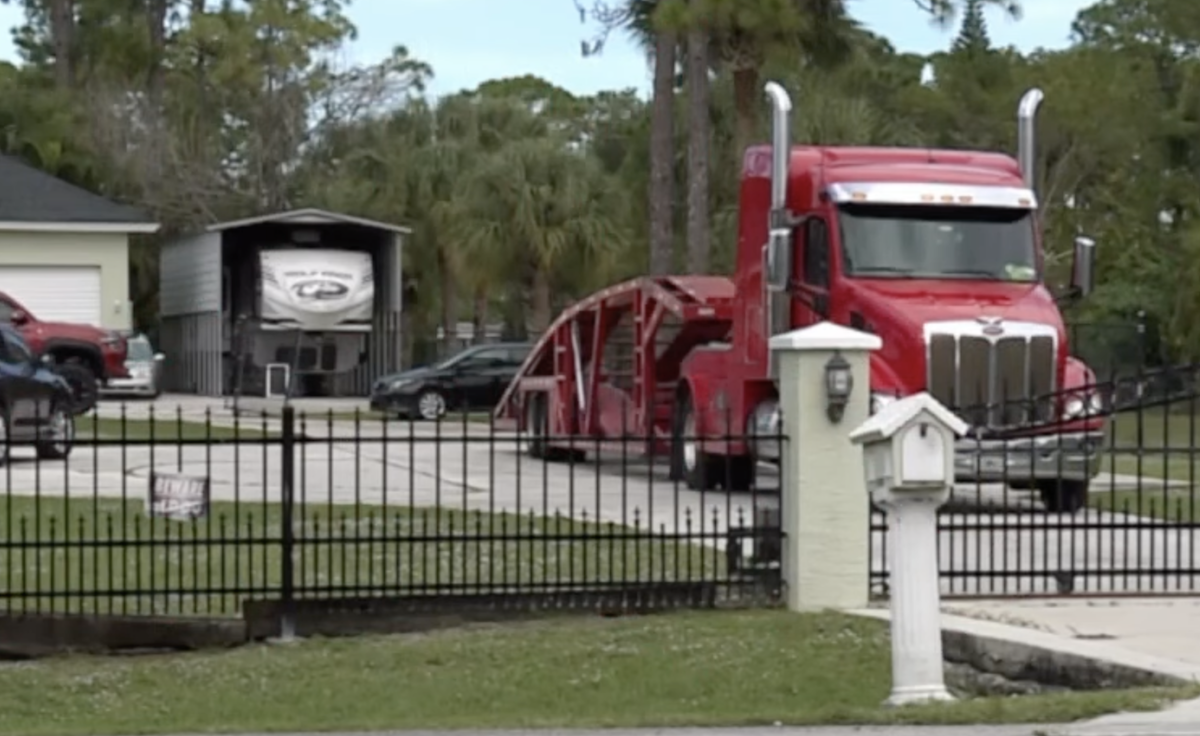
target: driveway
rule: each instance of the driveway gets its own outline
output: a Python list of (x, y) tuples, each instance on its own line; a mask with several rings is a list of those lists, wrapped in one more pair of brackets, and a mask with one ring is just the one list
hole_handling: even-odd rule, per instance
[[(730, 525), (750, 524), (757, 509), (777, 507), (778, 472), (760, 465), (759, 492), (752, 494), (697, 493), (668, 480), (665, 464), (607, 452), (598, 462), (546, 463), (521, 455), (515, 434), (491, 434), (487, 425), (471, 424), (450, 429), (414, 424), (383, 427), (378, 424), (336, 422), (332, 428), (309, 427), (309, 437), (296, 447), (296, 500), (307, 503), (425, 506), (599, 520), (678, 534), (705, 535), (706, 542), (720, 546)], [(1029, 495), (992, 487), (957, 489), (950, 514), (943, 516), (940, 544), (945, 591), (961, 594), (998, 594), (1059, 592), (1064, 584), (1063, 570), (1078, 573), (1067, 582), (1077, 591), (1192, 590), (1194, 581), (1182, 574), (1149, 579), (1144, 570), (1190, 570), (1196, 535), (1189, 529), (1162, 528), (1157, 522), (1091, 510), (1074, 516), (1045, 513)], [(68, 462), (36, 462), (17, 449), (0, 482), (12, 493), (143, 498), (150, 470), (210, 476), (214, 501), (279, 501), (281, 460), (279, 445), (78, 447)], [(873, 532), (874, 567), (884, 568), (884, 533)]]

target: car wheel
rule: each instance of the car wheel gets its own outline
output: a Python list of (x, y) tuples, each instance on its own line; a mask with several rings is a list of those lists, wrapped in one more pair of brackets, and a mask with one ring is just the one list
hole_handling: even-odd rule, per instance
[(67, 382), (71, 389), (72, 400), (68, 410), (75, 415), (83, 414), (91, 410), (96, 406), (98, 399), (98, 385), (96, 374), (85, 364), (77, 359), (71, 359), (66, 362), (56, 366), (56, 372)]
[(0, 409), (0, 466), (8, 462), (10, 454), (10, 438), (8, 412), (6, 408)]
[(416, 401), (417, 413), (420, 418), (427, 421), (434, 421), (439, 419), (445, 415), (446, 409), (445, 399), (441, 393), (435, 390), (430, 389), (420, 393)]
[(41, 459), (65, 459), (70, 453), (73, 447), (75, 432), (74, 416), (64, 406), (56, 405), (51, 409), (50, 423), (54, 438), (37, 443), (37, 456)]

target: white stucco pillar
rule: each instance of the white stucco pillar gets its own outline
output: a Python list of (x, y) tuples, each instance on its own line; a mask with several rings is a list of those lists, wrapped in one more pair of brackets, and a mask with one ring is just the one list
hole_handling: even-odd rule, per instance
[[(824, 322), (813, 326), (771, 337), (769, 346), (779, 368), (780, 411), (786, 441), (781, 449), (781, 526), (784, 534), (781, 565), (789, 610), (853, 609), (865, 606), (868, 600), (870, 558), (868, 497), (865, 485), (861, 447), (849, 440), (849, 432), (868, 417), (870, 391), (869, 354), (883, 345), (879, 336)], [(847, 364), (852, 386), (836, 422), (831, 419), (827, 410), (827, 366), (836, 355)]]

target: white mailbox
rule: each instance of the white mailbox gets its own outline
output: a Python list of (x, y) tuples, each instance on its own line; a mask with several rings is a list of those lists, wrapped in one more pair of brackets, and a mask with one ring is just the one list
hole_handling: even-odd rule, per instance
[(863, 446), (867, 490), (921, 490), (947, 487), (954, 481), (955, 440), (966, 433), (968, 425), (925, 391), (888, 404), (851, 433), (850, 440)]

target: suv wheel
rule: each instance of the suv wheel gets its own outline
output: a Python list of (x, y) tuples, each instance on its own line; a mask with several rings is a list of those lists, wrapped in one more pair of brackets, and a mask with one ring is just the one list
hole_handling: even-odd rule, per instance
[(73, 358), (56, 366), (56, 370), (66, 381), (71, 388), (72, 400), (68, 410), (75, 415), (83, 414), (93, 409), (98, 401), (98, 386), (96, 374), (92, 369), (79, 359)]
[(42, 459), (65, 459), (70, 453), (73, 446), (75, 434), (75, 422), (74, 417), (64, 406), (57, 404), (51, 408), (50, 423), (53, 434), (51, 438), (38, 442), (36, 448), (37, 456)]
[(10, 442), (8, 413), (6, 408), (0, 406), (0, 465), (8, 463), (10, 452)]

